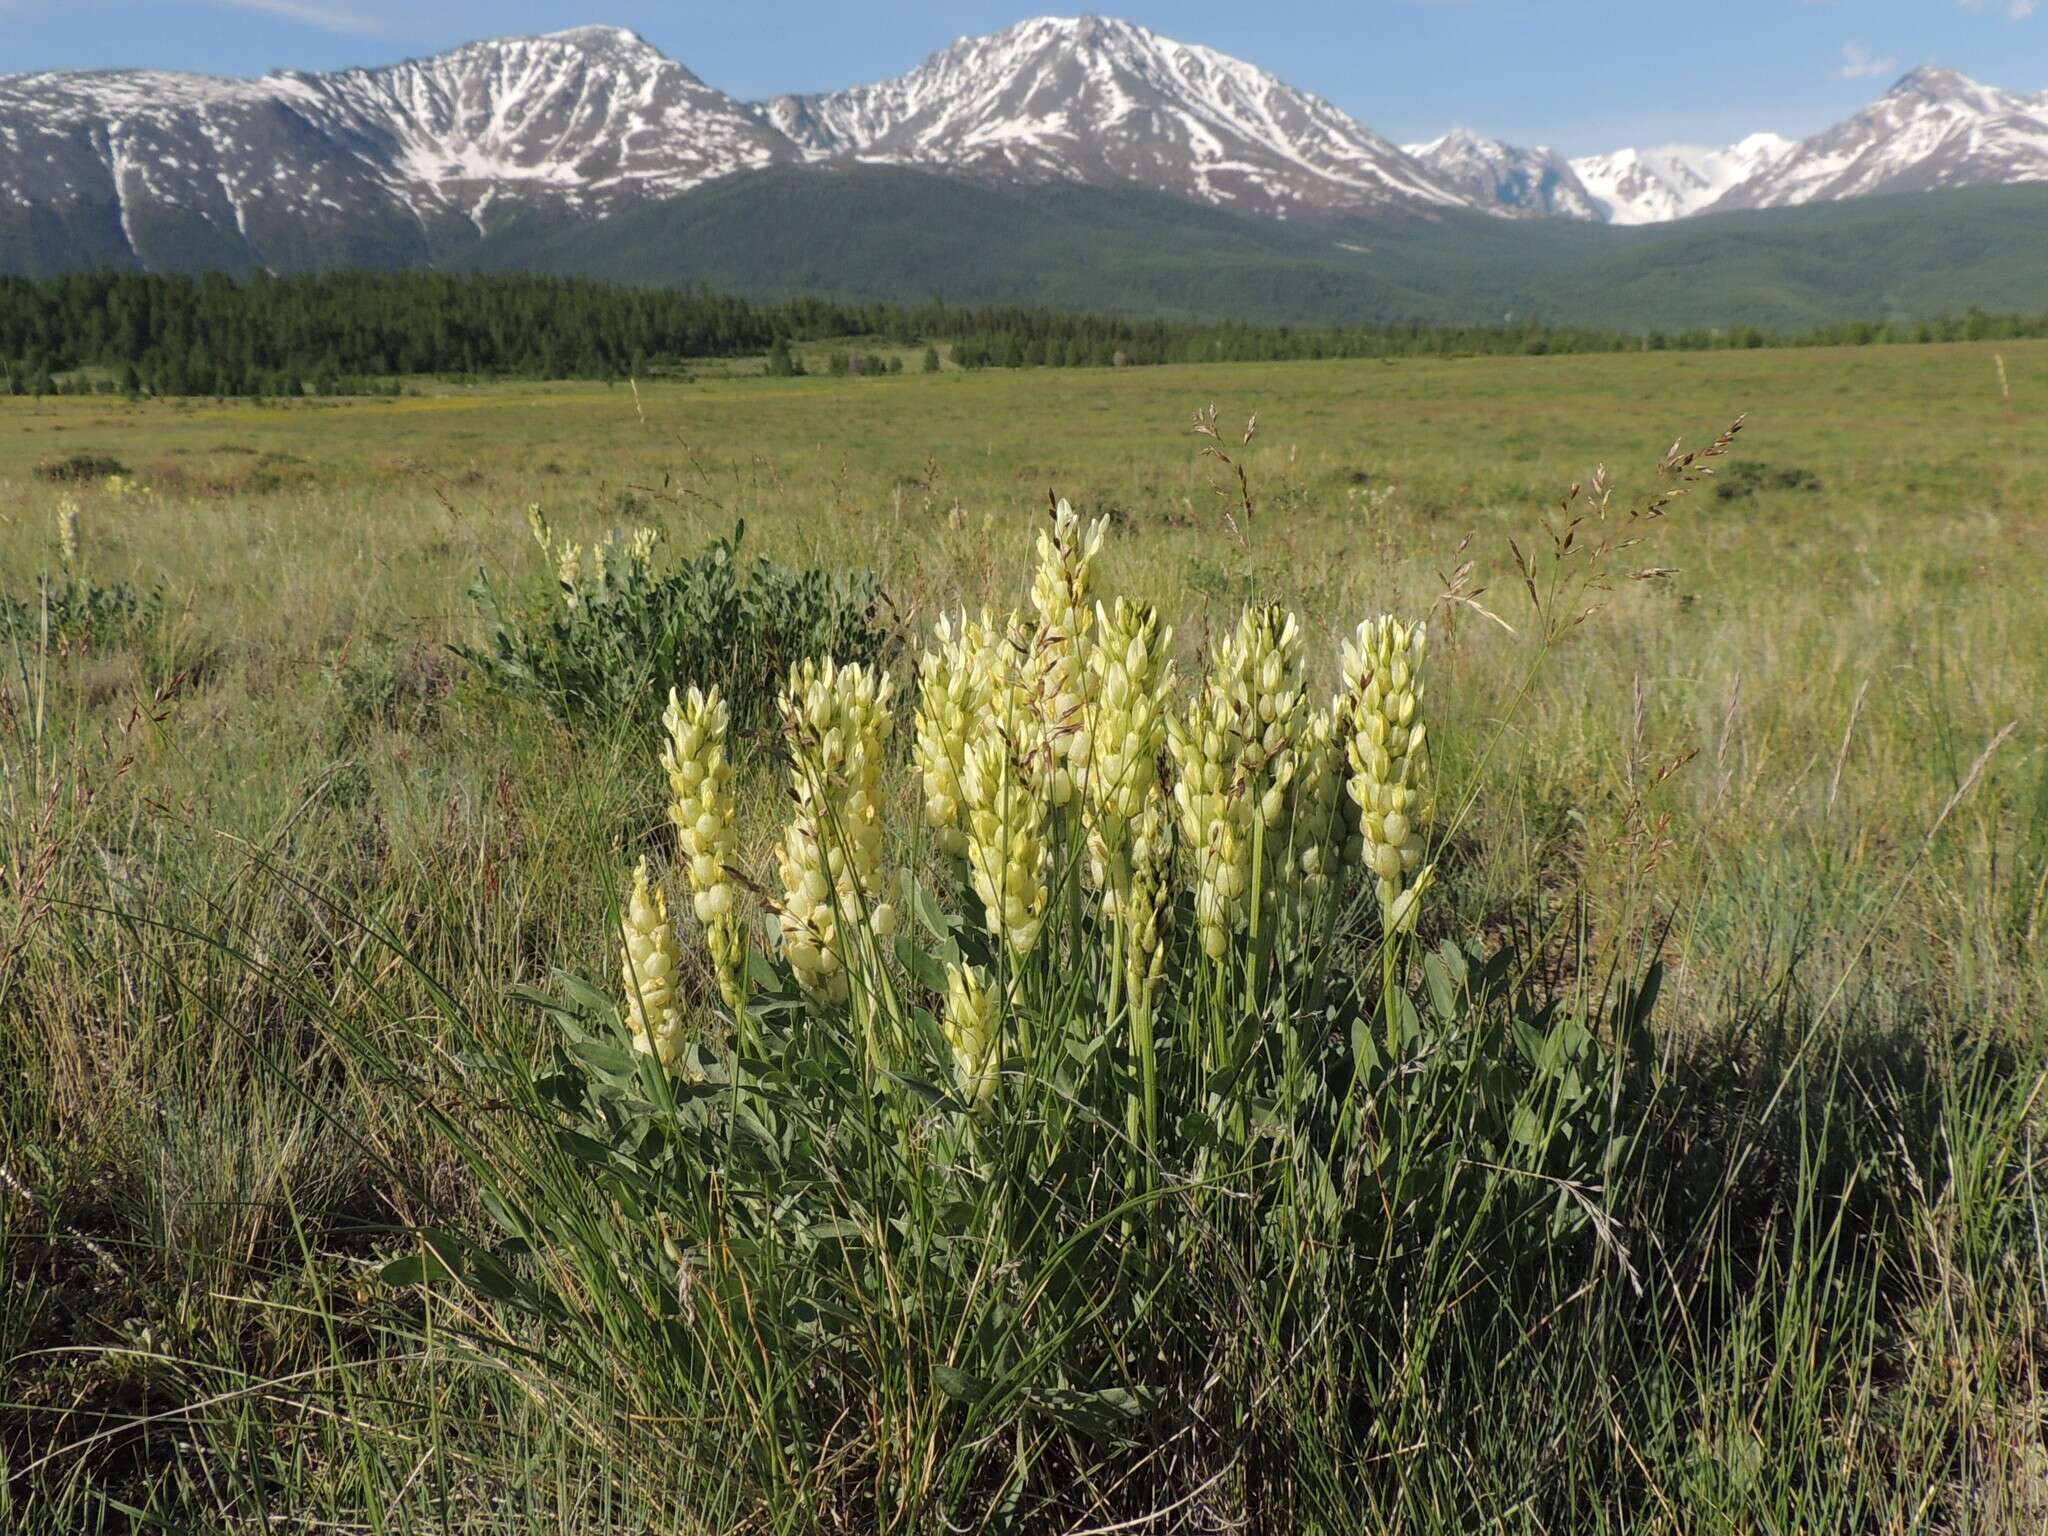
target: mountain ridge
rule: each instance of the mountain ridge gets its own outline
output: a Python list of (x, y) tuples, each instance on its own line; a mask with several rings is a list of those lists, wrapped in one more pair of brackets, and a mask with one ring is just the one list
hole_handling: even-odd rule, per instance
[(775, 98), (758, 109), (814, 160), (840, 158), (983, 174), (1001, 181), (1132, 182), (1222, 206), (1283, 217), (1302, 212), (1328, 214), (1407, 202), (1459, 207), (1463, 200), (1395, 146), (1322, 99), (1296, 89), (1256, 66), (1202, 46), (1181, 43), (1129, 22), (1089, 14), (1078, 18), (1036, 17), (989, 36), (960, 39), (901, 76), (836, 92)]
[(1964, 185), (2048, 181), (2048, 95), (2003, 91), (1939, 69), (1912, 70), (1864, 112), (1802, 142), (1760, 133), (1726, 149), (1629, 150), (1571, 159), (1460, 129), (1404, 150), (1329, 103), (1248, 62), (1111, 17), (1037, 17), (988, 36), (963, 38), (895, 78), (833, 92), (741, 102), (623, 27), (598, 25), (478, 42), (394, 65), (320, 73), (280, 70), (253, 80), (144, 70), (0, 75), (0, 270), (40, 273), (99, 263), (164, 270), (458, 265), (504, 230), (564, 230), (674, 199), (716, 181), (788, 166), (885, 164), (1003, 184), (1139, 188), (1261, 218), (1333, 225), (1364, 218), (1476, 212), (1510, 220), (1649, 225), (1696, 215)]

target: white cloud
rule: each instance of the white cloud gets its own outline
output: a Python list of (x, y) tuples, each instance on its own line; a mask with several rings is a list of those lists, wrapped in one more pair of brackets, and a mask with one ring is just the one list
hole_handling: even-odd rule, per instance
[(2040, 0), (1957, 0), (1962, 9), (1974, 12), (1995, 12), (2015, 21), (2028, 19), (2038, 13)]
[(344, 7), (307, 0), (206, 0), (212, 5), (265, 15), (331, 32), (361, 36), (382, 36), (388, 29), (381, 21)]
[(1896, 57), (1873, 57), (1870, 50), (1862, 44), (1852, 42), (1844, 44), (1842, 49), (1843, 63), (1839, 72), (1842, 79), (1854, 80), (1890, 75), (1897, 69)]

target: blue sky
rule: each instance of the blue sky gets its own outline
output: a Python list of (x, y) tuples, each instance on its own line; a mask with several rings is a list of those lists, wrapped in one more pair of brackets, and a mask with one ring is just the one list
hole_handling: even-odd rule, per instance
[[(1183, 0), (1173, 5), (1131, 2), (1103, 8), (1181, 39), (1234, 52), (1328, 98), (1389, 137), (1413, 141), (1457, 124), (1574, 153), (1672, 141), (1723, 142), (1751, 130), (1808, 133), (1862, 106), (1911, 65), (1939, 62), (2008, 89), (2048, 91), (2048, 0), (1722, 0), (1714, 5), (1653, 0), (1289, 0)], [(1079, 8), (932, 0), (420, 0), (0, 0), (0, 71), (145, 65), (233, 74), (386, 62), (481, 37), (603, 21), (628, 26), (717, 86), (743, 98), (850, 84), (897, 73), (959, 35), (991, 31), (1027, 16)]]

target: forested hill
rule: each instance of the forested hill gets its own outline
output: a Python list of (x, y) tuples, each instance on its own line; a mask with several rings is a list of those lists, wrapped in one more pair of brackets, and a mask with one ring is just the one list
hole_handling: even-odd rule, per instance
[(162, 276), (101, 272), (38, 280), (0, 278), (0, 390), (16, 394), (96, 387), (169, 395), (306, 394), (380, 387), (410, 375), (613, 379), (672, 371), (698, 359), (766, 355), (771, 372), (798, 372), (806, 346), (868, 344), (924, 350), (925, 367), (1113, 366), (1171, 362), (1708, 348), (1792, 344), (1895, 342), (2048, 334), (2048, 316), (1975, 312), (1944, 320), (1876, 324), (1858, 321), (1794, 332), (1688, 330), (1636, 332), (1529, 324), (1484, 326), (1376, 325), (1318, 328), (1224, 324), (995, 306), (862, 304), (801, 297), (760, 302), (711, 292), (550, 277), (350, 272), (290, 279)]
[(1000, 187), (890, 166), (786, 168), (730, 178), (591, 223), (554, 230), (538, 219), (493, 235), (465, 259), (482, 268), (583, 275), (634, 283), (704, 282), (758, 299), (807, 294), (914, 303), (938, 292), (958, 302), (1326, 326), (1418, 321), (1457, 325), (1527, 319), (1635, 333), (1696, 328), (1798, 330), (1843, 320), (1923, 320), (1968, 309), (2048, 310), (2048, 186), (1971, 188), (1696, 217), (1668, 224), (1621, 228), (1563, 220), (1503, 220), (1469, 212), (1379, 213), (1330, 224), (1252, 218), (1140, 189), (1060, 185)]

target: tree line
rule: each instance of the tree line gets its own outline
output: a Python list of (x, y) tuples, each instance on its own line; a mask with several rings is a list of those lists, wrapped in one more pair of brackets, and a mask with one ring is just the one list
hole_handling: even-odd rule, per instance
[[(752, 301), (699, 289), (626, 287), (579, 279), (421, 272), (343, 272), (290, 278), (157, 275), (102, 271), (40, 279), (0, 278), (0, 393), (43, 394), (95, 389), (139, 395), (286, 396), (393, 392), (404, 377), (606, 379), (656, 375), (698, 359), (767, 355), (771, 373), (801, 372), (793, 346), (869, 339), (923, 351), (926, 370), (939, 367), (939, 348), (960, 368), (1135, 366), (1182, 362), (1689, 350), (1790, 345), (1859, 345), (2048, 335), (2048, 315), (1967, 314), (1935, 322), (1845, 322), (1794, 333), (1768, 333), (1752, 328), (1642, 332), (1539, 324), (1447, 326), (1412, 323), (1317, 328), (1064, 313), (1011, 306), (860, 304), (813, 298)], [(830, 372), (893, 372), (878, 354), (834, 348)]]

